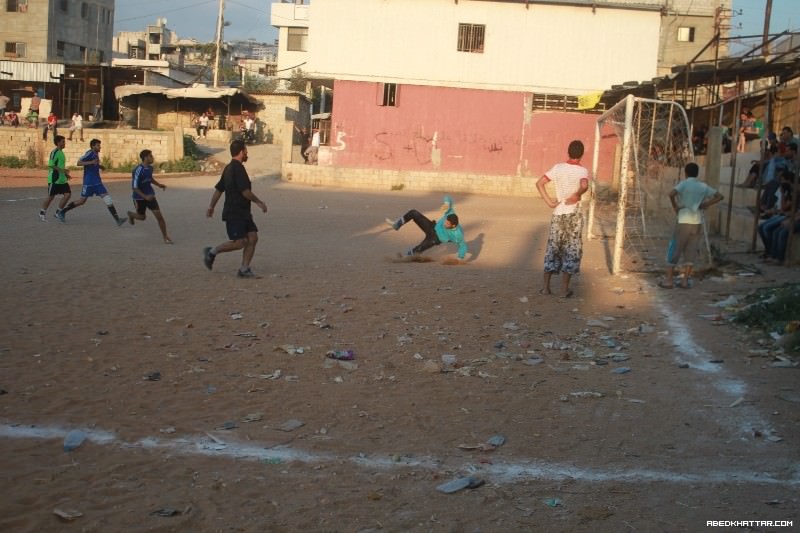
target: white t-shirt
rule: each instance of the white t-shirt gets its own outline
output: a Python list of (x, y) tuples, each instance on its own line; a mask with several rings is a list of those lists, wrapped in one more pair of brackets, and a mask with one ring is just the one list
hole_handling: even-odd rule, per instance
[(199, 125), (202, 127), (208, 127), (209, 123), (209, 118), (206, 116), (201, 116), (199, 119)]
[(576, 163), (565, 162), (556, 164), (544, 174), (548, 179), (553, 182), (555, 188), (557, 201), (559, 202), (553, 212), (554, 215), (560, 215), (575, 213), (580, 207), (580, 201), (570, 205), (565, 204), (564, 201), (579, 190), (581, 180), (588, 179), (588, 170), (584, 167)]
[(83, 120), (81, 115), (75, 115), (72, 120), (72, 125), (74, 129), (82, 129), (82, 122)]
[(703, 201), (714, 196), (717, 191), (694, 177), (690, 177), (677, 184), (674, 188), (678, 193), (677, 203), (679, 208), (678, 215), (678, 224), (701, 224), (702, 220), (701, 211), (699, 207)]
[(319, 131), (317, 131), (313, 133), (312, 137), (311, 146), (314, 147), (319, 147), (321, 143)]

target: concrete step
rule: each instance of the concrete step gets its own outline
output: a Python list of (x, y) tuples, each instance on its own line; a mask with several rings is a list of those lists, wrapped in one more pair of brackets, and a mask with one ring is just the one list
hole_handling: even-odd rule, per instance
[[(734, 187), (731, 199), (734, 207), (741, 207), (745, 208), (756, 205), (757, 192), (756, 189), (749, 189)], [(726, 183), (720, 185), (719, 192), (725, 196), (725, 200), (723, 200), (723, 205), (727, 205), (731, 191), (728, 184)]]
[[(727, 217), (727, 209), (720, 209), (721, 231), (722, 235), (728, 235), (733, 240), (747, 243), (751, 243), (754, 224), (754, 216), (750, 210), (742, 207), (738, 208), (734, 208), (731, 213), (730, 228), (729, 233), (726, 229)], [(761, 247), (760, 239), (757, 246), (760, 251)]]

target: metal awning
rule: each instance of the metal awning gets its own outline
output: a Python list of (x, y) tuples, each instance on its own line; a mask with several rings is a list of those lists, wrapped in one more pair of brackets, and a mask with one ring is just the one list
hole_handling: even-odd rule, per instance
[(60, 77), (64, 75), (65, 69), (65, 64), (49, 63), (39, 63), (19, 61), (0, 60), (0, 79), (7, 80), (30, 82), (51, 83), (60, 83)]
[(253, 105), (260, 105), (259, 101), (241, 89), (227, 87), (213, 88), (205, 86), (199, 86), (179, 88), (168, 88), (157, 86), (133, 85), (123, 85), (115, 88), (115, 95), (117, 100), (121, 99), (125, 97), (143, 94), (159, 94), (164, 96), (169, 99), (220, 99), (226, 97), (231, 97), (239, 95)]
[(786, 37), (782, 44), (783, 48), (766, 57), (756, 55), (763, 45), (757, 46), (742, 56), (724, 58), (717, 61), (696, 61), (672, 67), (672, 72), (668, 75), (641, 82), (634, 81), (612, 86), (609, 90), (604, 91), (601, 101), (607, 103), (616, 103), (629, 94), (644, 98), (657, 98), (659, 91), (681, 90), (714, 85), (722, 85), (773, 77), (780, 83), (784, 83), (800, 76), (800, 43), (792, 40), (798, 33), (784, 32), (774, 37)]

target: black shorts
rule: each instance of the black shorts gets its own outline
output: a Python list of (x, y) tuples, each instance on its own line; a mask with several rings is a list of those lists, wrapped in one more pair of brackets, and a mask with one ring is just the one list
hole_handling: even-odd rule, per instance
[(48, 186), (48, 194), (51, 198), (57, 195), (64, 195), (71, 194), (71, 189), (69, 183), (58, 184), (54, 183), (50, 183)]
[(146, 210), (149, 209), (152, 211), (160, 211), (159, 205), (156, 198), (152, 200), (134, 200), (135, 208), (137, 213), (141, 215), (145, 214)]
[(257, 232), (258, 229), (252, 219), (247, 220), (240, 220), (226, 221), (226, 228), (229, 239), (233, 241), (246, 238), (248, 233)]

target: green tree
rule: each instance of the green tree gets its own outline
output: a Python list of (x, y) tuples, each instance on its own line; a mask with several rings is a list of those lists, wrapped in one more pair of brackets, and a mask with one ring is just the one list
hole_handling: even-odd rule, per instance
[(290, 78), (288, 84), (288, 89), (295, 91), (305, 93), (308, 80), (302, 70), (298, 68), (293, 70)]

